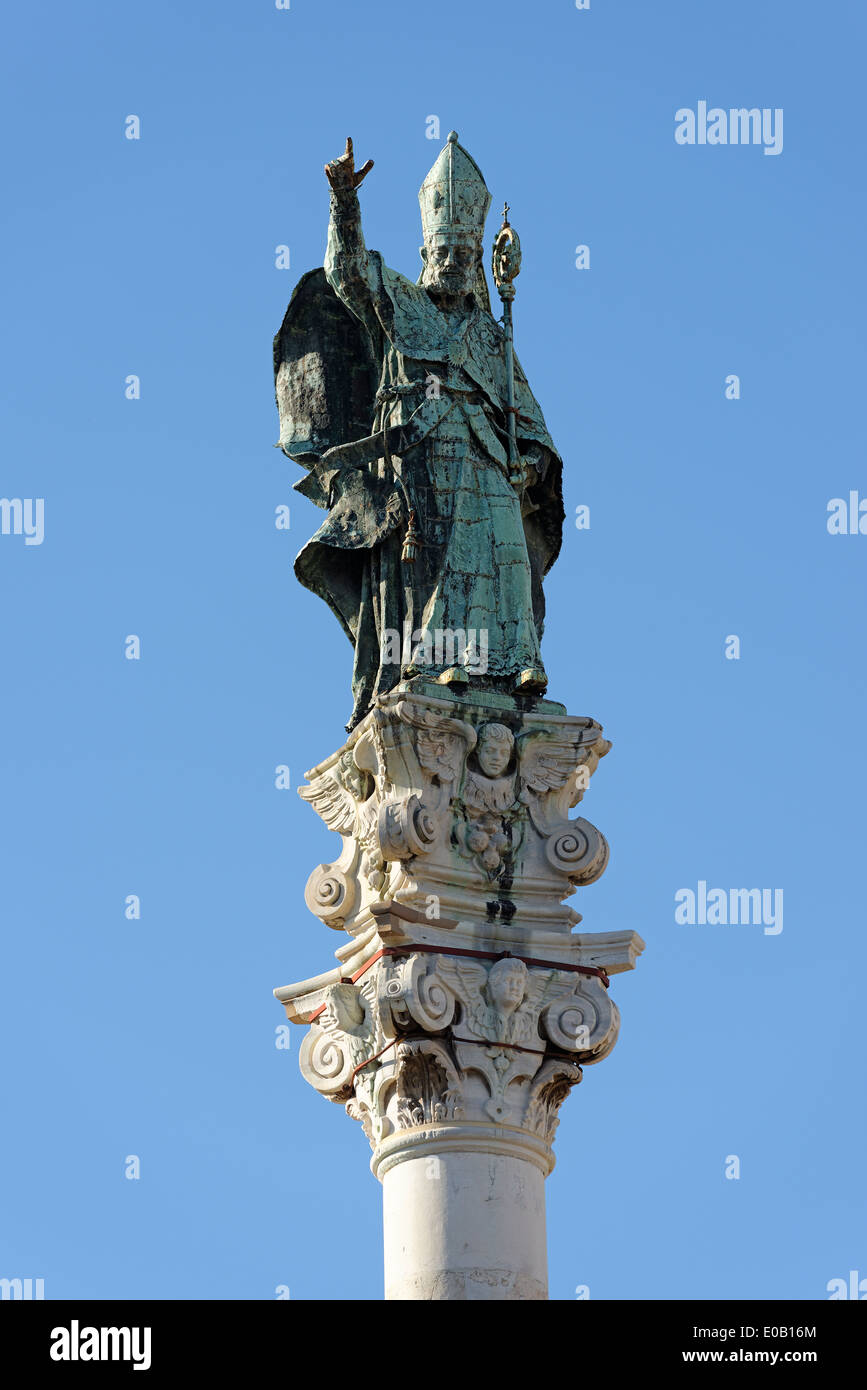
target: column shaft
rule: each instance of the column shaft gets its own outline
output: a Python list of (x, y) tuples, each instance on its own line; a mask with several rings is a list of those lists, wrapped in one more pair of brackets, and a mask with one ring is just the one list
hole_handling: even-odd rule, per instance
[(507, 1154), (449, 1151), (408, 1158), (391, 1166), (383, 1176), (383, 1194), (386, 1300), (543, 1300), (547, 1298), (547, 1275), (544, 1176), (538, 1165)]

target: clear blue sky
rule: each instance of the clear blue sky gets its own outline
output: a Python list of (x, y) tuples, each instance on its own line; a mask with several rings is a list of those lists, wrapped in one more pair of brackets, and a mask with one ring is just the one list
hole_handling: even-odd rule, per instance
[[(440, 146), (424, 136), (433, 113), (478, 159), (493, 195), (488, 243), (506, 197), (525, 250), (515, 314), (516, 347), (566, 463), (566, 510), (590, 506), (590, 530), (568, 529), (549, 585), (544, 653), (553, 697), (601, 721), (614, 744), (581, 808), (613, 846), (607, 876), (579, 896), (586, 930), (636, 927), (648, 944), (637, 972), (612, 982), (625, 1019), (619, 1043), (564, 1107), (548, 1189), (551, 1297), (568, 1300), (585, 1283), (594, 1298), (823, 1298), (828, 1280), (867, 1267), (864, 1207), (865, 537), (827, 534), (827, 501), (867, 487), (864, 445), (863, 9), (801, 0), (571, 4), (293, 0), (288, 12), (265, 0), (12, 7), (3, 55), (3, 496), (45, 499), (44, 543), (0, 535), (3, 596), (3, 886), (0, 1277), (44, 1277), (46, 1297), (274, 1298), (380, 1298), (380, 1195), (362, 1129), (301, 1081), (296, 1028), (290, 1053), (274, 1047), (282, 1013), (270, 989), (330, 969), (338, 941), (303, 906), (305, 879), (337, 843), (297, 795), (274, 789), (275, 765), (302, 772), (338, 746), (349, 710), (350, 647), (326, 607), (294, 581), (291, 559), (322, 517), (290, 488), (301, 472), (278, 452), (270, 347), (297, 276), (323, 260), (328, 200), (322, 166), (352, 133), (358, 158), (377, 161), (362, 190), (367, 241), (405, 274), (418, 272), (418, 188)], [(784, 108), (784, 150), (676, 145), (674, 112), (698, 104)], [(698, 885), (784, 889), (784, 930), (675, 923), (674, 893)], [(291, 531), (274, 529), (274, 508), (291, 502)], [(141, 661), (124, 659), (126, 635), (141, 636)], [(126, 895), (141, 895), (141, 920), (125, 920)], [(275, 269), (275, 246), (291, 246), (291, 271)], [(127, 115), (141, 117), (140, 141), (123, 138)], [(141, 377), (141, 400), (124, 399), (127, 375)], [(576, 245), (590, 245), (590, 270), (575, 270)], [(741, 1179), (724, 1179), (726, 1156), (740, 1157)], [(740, 661), (723, 656), (728, 635), (741, 637)], [(123, 1176), (129, 1154), (141, 1157), (140, 1181)], [(724, 398), (730, 373), (741, 377), (741, 399)]]

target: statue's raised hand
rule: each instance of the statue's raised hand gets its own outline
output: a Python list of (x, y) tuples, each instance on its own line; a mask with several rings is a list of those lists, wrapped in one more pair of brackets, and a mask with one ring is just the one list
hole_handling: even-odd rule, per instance
[(373, 166), (373, 160), (368, 160), (360, 170), (355, 170), (354, 162), (353, 145), (351, 137), (347, 137), (345, 151), (343, 155), (325, 165), (325, 171), (332, 189), (337, 193), (352, 191), (358, 187)]

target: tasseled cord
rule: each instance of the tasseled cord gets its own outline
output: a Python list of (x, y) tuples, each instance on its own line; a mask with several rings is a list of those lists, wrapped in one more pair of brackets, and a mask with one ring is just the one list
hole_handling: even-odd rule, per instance
[(415, 510), (410, 510), (407, 530), (405, 535), (401, 555), (402, 562), (406, 564), (413, 564), (417, 559), (420, 537), (415, 525)]

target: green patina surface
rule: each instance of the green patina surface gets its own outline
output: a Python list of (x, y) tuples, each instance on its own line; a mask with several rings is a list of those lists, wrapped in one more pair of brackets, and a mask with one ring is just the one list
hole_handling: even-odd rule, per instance
[[(309, 470), (296, 487), (328, 513), (326, 519), (295, 561), (299, 580), (329, 604), (355, 647), (352, 728), (377, 698), (408, 678), (463, 681), (462, 688), (507, 696), (525, 679), (524, 691), (545, 688), (540, 645), (544, 619), (542, 580), (559, 552), (563, 519), (561, 461), (517, 359), (510, 380), (504, 328), (492, 317), (482, 263), (482, 234), (490, 197), (478, 167), (452, 135), (420, 192), (424, 237), (422, 276), (417, 284), (390, 268), (364, 244), (357, 187), (366, 171), (355, 172), (351, 150), (326, 167), (331, 185), (331, 213), (324, 270), (307, 274), (297, 287), (274, 348), (282, 450)], [(512, 392), (517, 412), (512, 446), (509, 437)]]

